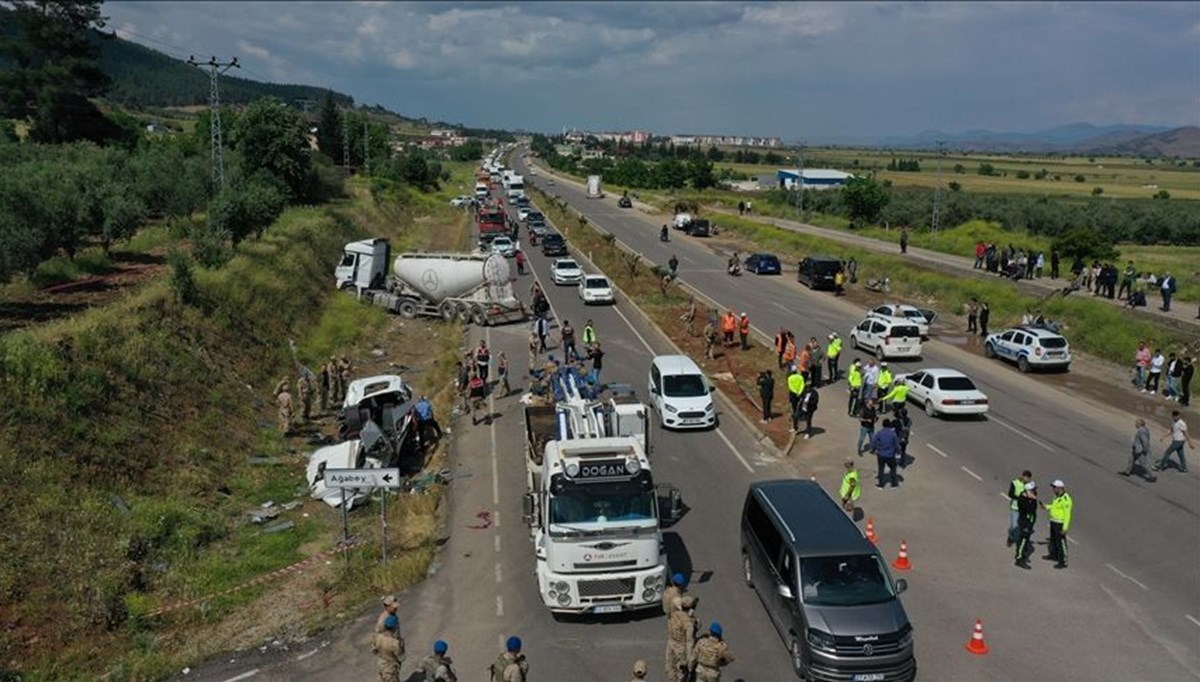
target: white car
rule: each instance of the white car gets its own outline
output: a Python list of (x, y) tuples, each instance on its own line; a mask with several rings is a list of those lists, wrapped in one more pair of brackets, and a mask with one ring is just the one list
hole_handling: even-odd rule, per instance
[(986, 338), (984, 348), (985, 356), (989, 358), (999, 357), (1016, 363), (1021, 372), (1027, 372), (1035, 368), (1053, 368), (1067, 371), (1072, 360), (1068, 341), (1061, 335), (1046, 329), (1029, 326), (1022, 326), (991, 334)]
[(900, 320), (871, 315), (850, 331), (850, 344), (852, 348), (872, 351), (879, 359), (892, 358), (920, 357), (922, 350), (920, 331), (915, 324)]
[(597, 303), (615, 303), (615, 296), (610, 282), (604, 275), (585, 275), (579, 284), (578, 291), (579, 297), (584, 304)]
[(491, 252), (499, 254), (507, 258), (515, 256), (516, 252), (520, 247), (519, 243), (508, 237), (502, 236), (496, 236), (491, 243)]
[(908, 399), (921, 405), (928, 416), (948, 415), (987, 414), (989, 403), (987, 396), (976, 387), (972, 380), (957, 370), (942, 368), (930, 368), (907, 374), (898, 375), (896, 379), (904, 379), (909, 387)]
[(936, 312), (929, 309), (921, 309), (905, 304), (883, 304), (869, 311), (868, 315), (903, 320), (916, 324), (922, 336), (927, 338), (929, 334), (929, 328), (936, 316)]
[(532, 210), (530, 206), (526, 205), (524, 206), (520, 206), (517, 211), (519, 220), (525, 221)]
[(557, 285), (572, 284), (576, 284), (581, 282), (584, 276), (583, 271), (575, 260), (567, 258), (561, 258), (555, 260), (552, 265), (552, 276), (553, 282)]
[(460, 195), (450, 200), (450, 205), (457, 207), (462, 207), (470, 203), (474, 198), (466, 195)]
[(695, 362), (686, 355), (655, 356), (650, 366), (648, 384), (652, 405), (658, 416), (660, 425), (668, 429), (683, 429), (716, 427), (716, 408), (711, 394), (714, 389)]

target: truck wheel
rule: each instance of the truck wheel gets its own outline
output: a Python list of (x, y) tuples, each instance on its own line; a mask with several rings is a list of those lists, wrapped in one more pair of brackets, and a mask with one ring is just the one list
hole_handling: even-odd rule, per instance
[(470, 309), (466, 303), (460, 302), (457, 305), (457, 314), (460, 321), (465, 324), (471, 323), (471, 316)]
[(405, 300), (400, 302), (397, 308), (397, 312), (403, 319), (413, 319), (417, 316), (418, 310), (416, 303), (410, 300)]
[(440, 307), (440, 313), (445, 322), (453, 322), (455, 319), (457, 314), (457, 310), (454, 302), (450, 301), (445, 301)]
[(488, 320), (487, 316), (482, 306), (476, 305), (471, 308), (471, 318), (473, 323), (478, 326), (487, 326)]

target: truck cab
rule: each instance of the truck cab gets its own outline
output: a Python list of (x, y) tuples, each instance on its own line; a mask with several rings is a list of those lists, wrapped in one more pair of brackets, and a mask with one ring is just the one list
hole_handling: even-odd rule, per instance
[(351, 242), (345, 245), (341, 262), (335, 269), (336, 286), (340, 289), (352, 289), (360, 294), (367, 289), (380, 289), (384, 287), (390, 260), (390, 244), (387, 239), (377, 238)]

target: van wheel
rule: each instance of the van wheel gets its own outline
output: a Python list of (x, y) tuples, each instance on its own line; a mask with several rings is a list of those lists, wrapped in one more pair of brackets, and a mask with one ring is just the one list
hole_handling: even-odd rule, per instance
[(876, 355), (879, 360), (882, 361), (886, 359), (884, 348), (880, 345), (876, 350)]
[(806, 669), (803, 658), (803, 648), (799, 641), (793, 638), (790, 643), (789, 650), (792, 665), (795, 675), (801, 679), (807, 679), (806, 674)]
[(851, 334), (850, 341), (851, 348), (856, 350), (859, 349), (858, 341), (856, 336), (852, 335)]
[(936, 411), (934, 408), (933, 404), (930, 400), (926, 400), (924, 404), (924, 409), (926, 414), (931, 417), (936, 417), (937, 415)]
[(1018, 359), (1018, 369), (1023, 373), (1028, 373), (1030, 370), (1030, 366), (1026, 357), (1023, 356)]
[(743, 551), (742, 558), (743, 576), (745, 583), (748, 587), (753, 587), (752, 571), (749, 556)]

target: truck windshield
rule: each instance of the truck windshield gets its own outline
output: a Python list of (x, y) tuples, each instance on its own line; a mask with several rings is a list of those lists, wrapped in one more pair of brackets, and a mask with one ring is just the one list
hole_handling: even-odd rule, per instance
[(800, 567), (802, 586), (802, 598), (805, 604), (832, 606), (855, 606), (886, 602), (895, 598), (895, 593), (879, 562), (876, 555), (856, 555), (852, 556), (834, 556), (806, 558), (801, 560)]
[(552, 525), (578, 526), (582, 524), (599, 524), (617, 522), (644, 522), (656, 520), (654, 492), (638, 488), (616, 489), (606, 485), (603, 491), (591, 490), (586, 486), (576, 486), (561, 494), (553, 496), (550, 501), (550, 521)]

